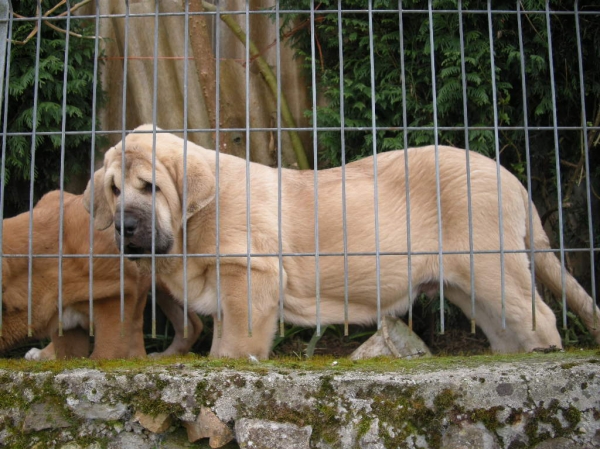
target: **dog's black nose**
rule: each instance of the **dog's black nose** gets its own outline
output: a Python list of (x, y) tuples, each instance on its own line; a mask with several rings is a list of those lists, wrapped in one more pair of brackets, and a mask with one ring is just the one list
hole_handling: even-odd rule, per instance
[(122, 234), (126, 237), (131, 237), (134, 235), (138, 225), (138, 221), (137, 218), (131, 215), (125, 215), (123, 221), (123, 225), (121, 222), (121, 218), (119, 213), (115, 218), (115, 228), (118, 234)]

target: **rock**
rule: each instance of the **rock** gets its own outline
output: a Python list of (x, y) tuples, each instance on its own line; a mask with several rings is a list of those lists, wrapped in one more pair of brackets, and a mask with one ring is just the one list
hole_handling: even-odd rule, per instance
[(379, 434), (379, 419), (374, 419), (366, 433), (359, 438), (359, 449), (385, 449), (385, 446)]
[(107, 449), (150, 449), (155, 447), (156, 445), (145, 440), (143, 436), (135, 434), (128, 433), (124, 433), (119, 435), (107, 445)]
[(203, 438), (209, 438), (209, 445), (213, 448), (219, 448), (231, 441), (234, 437), (230, 428), (224, 423), (207, 407), (201, 407), (200, 412), (195, 421), (191, 422), (183, 422), (188, 434), (188, 438), (190, 442), (195, 442)]
[(171, 425), (172, 421), (171, 415), (165, 413), (161, 413), (155, 416), (149, 415), (138, 411), (135, 415), (134, 420), (151, 432), (156, 433), (162, 433), (166, 431)]
[(452, 426), (443, 434), (442, 445), (442, 449), (500, 449), (500, 446), (491, 432), (482, 424), (465, 424), (461, 426)]
[(26, 432), (37, 431), (52, 428), (63, 428), (68, 427), (71, 425), (62, 415), (59, 408), (54, 405), (45, 402), (33, 404), (27, 412), (23, 425), (23, 431)]
[(544, 441), (534, 446), (535, 449), (561, 449), (565, 448), (576, 449), (584, 449), (589, 447), (589, 446), (578, 444), (571, 440), (563, 437), (558, 437), (560, 438), (555, 438)]
[(389, 316), (385, 316), (382, 321), (382, 327), (371, 337), (351, 354), (350, 358), (354, 360), (384, 356), (389, 356), (409, 359), (427, 356), (431, 356), (431, 352), (425, 344), (402, 320)]
[(236, 421), (235, 425), (236, 439), (241, 448), (264, 449), (309, 449), (312, 430), (311, 426), (300, 427), (292, 424), (255, 419), (242, 418)]
[(84, 419), (96, 419), (108, 421), (109, 420), (120, 420), (127, 411), (127, 406), (122, 403), (111, 404), (105, 403), (94, 403), (87, 401), (80, 401), (78, 404), (72, 407), (72, 411), (78, 416)]

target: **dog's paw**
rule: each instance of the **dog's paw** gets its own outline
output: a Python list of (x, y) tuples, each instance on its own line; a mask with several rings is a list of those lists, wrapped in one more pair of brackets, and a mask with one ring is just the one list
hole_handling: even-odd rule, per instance
[(42, 350), (37, 348), (32, 348), (25, 354), (24, 358), (27, 360), (41, 360), (41, 356)]

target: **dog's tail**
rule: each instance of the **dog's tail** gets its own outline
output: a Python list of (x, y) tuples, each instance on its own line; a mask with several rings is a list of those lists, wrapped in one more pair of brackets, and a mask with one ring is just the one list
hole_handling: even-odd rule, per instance
[[(563, 287), (561, 277), (562, 268), (558, 259), (552, 252), (544, 251), (552, 248), (535, 207), (532, 203), (531, 218), (533, 226), (533, 246), (535, 250), (545, 250), (541, 252), (535, 252), (535, 278), (550, 289), (552, 293), (558, 297), (562, 297), (562, 291)], [(569, 272), (565, 270), (564, 285), (568, 307), (581, 319), (594, 338), (596, 343), (600, 344), (600, 310), (585, 290)], [(529, 202), (527, 191), (523, 188), (523, 197), (527, 215), (525, 244), (527, 248), (531, 249), (529, 221)]]

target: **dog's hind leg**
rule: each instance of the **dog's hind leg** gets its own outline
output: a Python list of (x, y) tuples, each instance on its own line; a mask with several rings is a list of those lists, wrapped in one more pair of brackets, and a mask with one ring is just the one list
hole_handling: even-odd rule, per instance
[[(487, 337), (494, 352), (514, 352), (531, 351), (538, 348), (562, 347), (560, 336), (556, 327), (556, 320), (552, 311), (543, 301), (537, 291), (535, 291), (535, 330), (532, 309), (532, 287), (528, 260), (525, 254), (509, 254), (505, 256), (505, 266), (504, 286), (501, 281), (500, 258), (496, 255), (477, 255), (475, 266), (475, 320)], [(471, 317), (471, 305), (470, 284), (468, 279), (462, 279), (444, 290), (448, 299), (460, 307), (467, 316)], [(504, 291), (504, 304), (502, 304), (502, 291)]]

